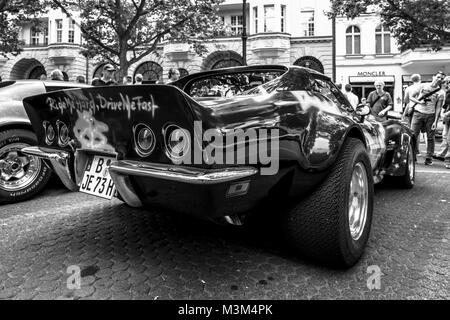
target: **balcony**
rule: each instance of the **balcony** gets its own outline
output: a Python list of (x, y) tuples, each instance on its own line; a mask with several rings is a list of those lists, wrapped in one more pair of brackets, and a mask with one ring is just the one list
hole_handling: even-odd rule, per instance
[(284, 33), (263, 33), (259, 34), (256, 34), (249, 37), (249, 47), (252, 52), (261, 58), (278, 58), (283, 54), (290, 49), (291, 44), (290, 39), (291, 39), (290, 34)]
[(67, 65), (72, 63), (75, 57), (79, 55), (80, 45), (72, 43), (52, 43), (48, 45), (48, 57), (51, 62), (56, 65)]
[(439, 51), (435, 52), (428, 48), (421, 48), (413, 50), (408, 50), (404, 52), (400, 55), (401, 59), (402, 67), (417, 66), (434, 67), (437, 65), (442, 64), (443, 66), (450, 63), (450, 47), (444, 47)]

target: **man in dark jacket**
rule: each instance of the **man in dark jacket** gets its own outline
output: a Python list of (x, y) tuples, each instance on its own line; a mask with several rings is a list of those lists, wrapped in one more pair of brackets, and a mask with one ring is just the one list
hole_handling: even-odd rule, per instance
[(102, 86), (115, 85), (117, 84), (112, 77), (116, 69), (115, 68), (112, 64), (107, 64), (103, 67), (102, 78), (100, 79), (95, 79), (92, 81), (92, 85), (95, 86)]

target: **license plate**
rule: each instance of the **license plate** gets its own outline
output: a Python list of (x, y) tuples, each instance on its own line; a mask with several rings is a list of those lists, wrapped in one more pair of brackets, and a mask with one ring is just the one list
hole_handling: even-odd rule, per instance
[(114, 196), (116, 191), (114, 183), (109, 173), (109, 167), (114, 158), (101, 156), (95, 156), (90, 158), (87, 164), (82, 181), (80, 187), (80, 192), (89, 194), (104, 198), (110, 200)]

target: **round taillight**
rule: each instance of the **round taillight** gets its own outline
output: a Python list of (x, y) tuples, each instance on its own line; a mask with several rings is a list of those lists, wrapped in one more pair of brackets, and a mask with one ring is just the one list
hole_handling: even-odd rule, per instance
[(156, 143), (156, 139), (153, 131), (147, 126), (143, 124), (140, 124), (135, 127), (134, 133), (135, 132), (134, 136), (135, 142), (135, 149), (138, 155), (142, 157), (149, 156), (153, 151), (155, 147)]
[(69, 130), (66, 124), (65, 124), (61, 121), (57, 121), (58, 133), (58, 145), (61, 147), (66, 147), (70, 141)]
[(43, 124), (45, 132), (45, 143), (48, 145), (52, 145), (56, 136), (55, 130), (49, 121), (44, 121)]
[(190, 147), (190, 135), (188, 131), (179, 127), (175, 125), (170, 125), (165, 131), (165, 137), (166, 153), (168, 157), (175, 161), (179, 160), (183, 158), (188, 154)]

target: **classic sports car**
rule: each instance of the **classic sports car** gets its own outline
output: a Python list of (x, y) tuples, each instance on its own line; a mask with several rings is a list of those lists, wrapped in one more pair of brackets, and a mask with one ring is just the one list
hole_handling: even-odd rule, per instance
[(75, 83), (59, 81), (19, 80), (15, 81), (5, 81), (0, 83), (0, 203), (21, 201), (29, 199), (43, 189), (51, 175), (51, 170), (40, 158), (33, 156), (22, 154), (20, 150), (26, 146), (37, 145), (37, 140), (30, 122), (23, 106), (22, 100), (26, 97), (53, 91), (78, 87), (88, 87), (90, 86)]
[(69, 189), (109, 198), (116, 195), (132, 207), (156, 205), (204, 218), (241, 225), (250, 212), (257, 215), (260, 211), (253, 209), (269, 198), (272, 202), (292, 204), (289, 210), (273, 214), (290, 246), (297, 251), (332, 265), (348, 267), (356, 263), (362, 254), (369, 235), (373, 209), (373, 185), (387, 176), (394, 176), (401, 187), (412, 188), (415, 176), (415, 140), (410, 130), (399, 121), (389, 120), (383, 124), (376, 121), (368, 108), (354, 111), (349, 103), (328, 77), (306, 68), (269, 65), (223, 69), (190, 75), (171, 85), (122, 86), (67, 90), (31, 97), (23, 101), (39, 140), (39, 146), (22, 149), (24, 153), (46, 159)]

